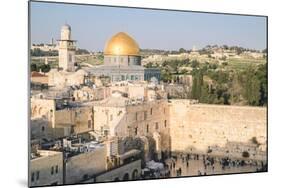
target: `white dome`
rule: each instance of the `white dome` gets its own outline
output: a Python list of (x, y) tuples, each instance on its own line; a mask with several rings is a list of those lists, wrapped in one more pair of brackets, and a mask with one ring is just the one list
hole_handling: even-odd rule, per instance
[(64, 30), (71, 30), (71, 29), (70, 25), (66, 24), (64, 24), (61, 29)]

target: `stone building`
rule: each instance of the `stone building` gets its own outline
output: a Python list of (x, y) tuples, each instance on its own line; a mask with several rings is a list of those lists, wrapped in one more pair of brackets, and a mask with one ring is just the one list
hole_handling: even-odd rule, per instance
[(139, 179), (141, 172), (141, 160), (137, 160), (129, 163), (127, 163), (119, 167), (99, 175), (95, 178), (95, 181), (91, 181), (87, 183), (94, 182), (105, 182), (120, 181), (125, 180), (123, 181), (130, 180), (135, 180)]
[(31, 81), (32, 83), (43, 84), (48, 84), (48, 76), (45, 75), (41, 73), (34, 71), (32, 72), (31, 73)]
[(85, 132), (91, 131), (93, 128), (93, 106), (85, 103), (85, 104), (77, 102), (72, 102), (67, 99), (59, 99), (37, 98), (31, 98), (31, 119), (32, 117), (31, 126), (31, 131), (37, 136), (40, 132), (40, 127), (42, 130), (42, 127), (39, 120), (35, 119), (44, 119), (44, 122), (46, 122), (47, 128), (45, 125), (45, 135), (50, 138), (60, 138), (68, 136), (72, 134), (79, 134)]
[(48, 133), (49, 123), (47, 119), (45, 118), (31, 118), (30, 127), (30, 136), (31, 140), (38, 139), (48, 138), (49, 137)]
[(32, 186), (40, 186), (55, 185), (59, 185), (63, 184), (63, 157), (62, 152), (59, 152), (47, 150), (39, 150), (35, 153), (32, 153), (29, 169), (29, 185)]
[(62, 26), (61, 31), (61, 37), (59, 41), (59, 67), (56, 69), (52, 69), (48, 74), (48, 85), (58, 87), (62, 87), (74, 85), (80, 85), (86, 83), (88, 79), (88, 74), (86, 71), (79, 69), (78, 71), (77, 68), (75, 60), (75, 54), (76, 48), (75, 43), (76, 41), (71, 39), (71, 27), (66, 24)]
[(76, 102), (77, 101), (95, 101), (102, 100), (110, 96), (112, 88), (108, 87), (102, 87), (104, 86), (99, 87), (95, 87), (91, 88), (92, 87), (83, 86), (82, 88), (75, 90), (74, 89), (73, 96)]
[(96, 146), (95, 145), (94, 150), (92, 146), (92, 151), (82, 152), (78, 154), (68, 157), (66, 161), (65, 168), (65, 181), (64, 183), (68, 184), (72, 184), (86, 180), (96, 175), (106, 171), (107, 167), (106, 160), (106, 147), (104, 146)]
[(45, 118), (51, 125), (52, 127), (54, 124), (54, 113), (56, 109), (56, 100), (54, 99), (46, 99), (36, 98), (32, 97), (31, 100), (31, 112), (30, 117), (33, 118)]
[(89, 77), (88, 73), (84, 70), (80, 69), (74, 72), (59, 71), (56, 69), (52, 69), (48, 74), (48, 85), (51, 86), (61, 88), (69, 86), (78, 85), (76, 86), (82, 85), (88, 81)]
[[(157, 100), (148, 102), (134, 101), (120, 95), (121, 94), (116, 94), (111, 97), (104, 100), (98, 103), (94, 107), (94, 131), (105, 136), (112, 137), (147, 137), (145, 136), (156, 138), (155, 141), (159, 149), (159, 153), (164, 152), (170, 152), (169, 120), (169, 110), (168, 103), (164, 100)], [(162, 157), (159, 155), (159, 159)]]

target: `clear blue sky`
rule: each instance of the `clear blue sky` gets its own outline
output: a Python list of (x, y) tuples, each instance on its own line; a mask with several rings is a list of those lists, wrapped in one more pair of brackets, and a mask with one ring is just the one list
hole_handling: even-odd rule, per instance
[(171, 50), (177, 50), (182, 47), (186, 49), (190, 49), (194, 46), (200, 48), (210, 44), (225, 45), (235, 45), (247, 48), (252, 48), (260, 50), (266, 48), (266, 18), (262, 17), (231, 15), (215, 14), (171, 11), (162, 11), (158, 10), (123, 8), (64, 4), (44, 3), (38, 2), (31, 2), (31, 43), (45, 43), (50, 42), (52, 37), (59, 40), (61, 26), (66, 22), (72, 27), (72, 38), (78, 40), (77, 47), (97, 51), (102, 51), (106, 42), (111, 36), (120, 31), (126, 32), (136, 40), (141, 48), (147, 48)]

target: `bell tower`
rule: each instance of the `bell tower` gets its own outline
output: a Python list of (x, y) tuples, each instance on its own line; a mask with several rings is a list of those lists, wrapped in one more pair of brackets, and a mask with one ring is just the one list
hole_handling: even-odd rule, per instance
[(59, 68), (60, 68), (65, 71), (71, 72), (75, 71), (75, 65), (74, 67), (75, 61), (75, 52), (76, 48), (75, 44), (76, 42), (75, 40), (71, 40), (71, 27), (68, 25), (66, 24), (62, 26), (61, 31), (61, 39), (57, 41), (59, 41)]

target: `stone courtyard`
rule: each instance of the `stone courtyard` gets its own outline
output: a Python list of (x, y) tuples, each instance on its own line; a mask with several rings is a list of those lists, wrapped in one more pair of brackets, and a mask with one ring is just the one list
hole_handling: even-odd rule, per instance
[(186, 155), (182, 155), (184, 156), (179, 156), (171, 158), (165, 161), (166, 165), (165, 171), (166, 173), (165, 177), (193, 176), (215, 175), (224, 174), (246, 173), (253, 172), (264, 171), (266, 167), (264, 162), (260, 161), (241, 159), (236, 159), (217, 157), (209, 157), (201, 155), (191, 155), (188, 160)]

